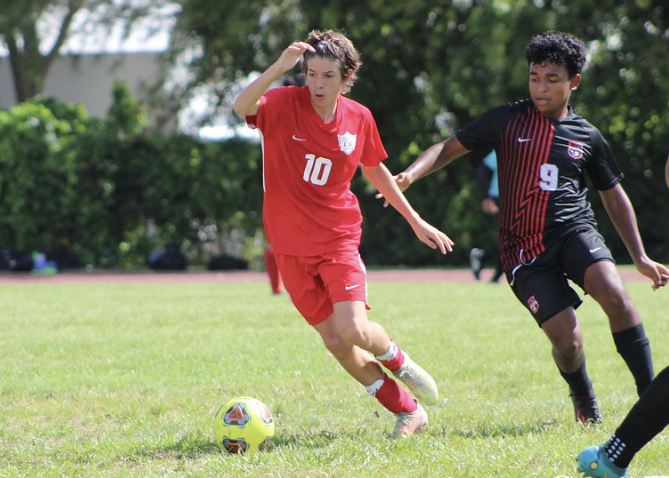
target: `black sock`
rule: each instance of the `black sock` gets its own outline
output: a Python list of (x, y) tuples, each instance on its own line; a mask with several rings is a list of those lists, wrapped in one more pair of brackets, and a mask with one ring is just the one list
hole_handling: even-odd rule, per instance
[(654, 374), (649, 341), (645, 333), (643, 323), (628, 329), (618, 332), (612, 334), (618, 352), (625, 361), (635, 380), (637, 390), (639, 397), (643, 393), (653, 380)]
[(583, 365), (576, 371), (571, 373), (567, 373), (558, 368), (562, 376), (569, 386), (571, 391), (572, 392), (578, 395), (587, 395), (592, 389), (592, 383), (587, 374), (585, 361), (584, 359)]
[(669, 408), (667, 404), (669, 400), (669, 367), (666, 367), (656, 378), (629, 412), (614, 434), (605, 446), (605, 450), (611, 461), (618, 467), (627, 468), (635, 455), (640, 450), (669, 424)]

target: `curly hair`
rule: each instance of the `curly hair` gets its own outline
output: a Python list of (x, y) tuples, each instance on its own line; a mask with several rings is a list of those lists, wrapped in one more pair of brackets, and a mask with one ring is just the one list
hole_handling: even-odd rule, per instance
[(313, 52), (308, 51), (304, 53), (301, 69), (306, 75), (308, 62), (314, 56), (327, 58), (339, 61), (342, 77), (345, 78), (349, 75), (347, 83), (343, 88), (342, 92), (347, 93), (356, 81), (357, 77), (357, 72), (362, 64), (359, 53), (355, 48), (351, 41), (345, 36), (332, 30), (323, 31), (313, 30), (308, 36), (305, 42), (311, 45), (317, 51)]
[(555, 31), (549, 31), (542, 34), (534, 36), (526, 49), (526, 57), (529, 63), (539, 64), (546, 62), (558, 65), (564, 64), (568, 72), (570, 79), (580, 73), (586, 61), (585, 45), (583, 41), (567, 33)]

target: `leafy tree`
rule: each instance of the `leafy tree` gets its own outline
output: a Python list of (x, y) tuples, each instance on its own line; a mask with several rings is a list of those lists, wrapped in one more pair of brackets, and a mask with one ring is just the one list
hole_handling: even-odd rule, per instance
[[(585, 80), (576, 95), (576, 101), (581, 112), (600, 128), (609, 141), (626, 176), (623, 185), (635, 206), (641, 230), (649, 253), (661, 260), (669, 261), (669, 224), (666, 220), (666, 189), (663, 183), (663, 166), (667, 157), (669, 142), (669, 83), (665, 80), (669, 74), (669, 6), (664, 2), (653, 0), (641, 0), (632, 2), (606, 1), (594, 7), (586, 2), (579, 2), (573, 13), (579, 19), (591, 18), (590, 23), (583, 20), (578, 29), (591, 41), (592, 55), (585, 74)], [(624, 250), (610, 222), (606, 221), (601, 224), (605, 235), (615, 250)], [(621, 259), (627, 261), (627, 253), (621, 253)]]
[(30, 0), (0, 0), (0, 41), (7, 47), (18, 103), (22, 102), (41, 93), (47, 76), (56, 59), (60, 56), (68, 40), (77, 35), (82, 35), (92, 41), (91, 36), (109, 33), (115, 28), (119, 28), (127, 35), (133, 26), (141, 21), (149, 36), (153, 32), (152, 28), (160, 17), (165, 6), (174, 5), (177, 0)]
[[(659, 195), (661, 166), (666, 157), (669, 91), (666, 80), (668, 35), (667, 6), (660, 0), (613, 1), (512, 0), (398, 0), (361, 2), (342, 0), (320, 3), (298, 0), (213, 3), (209, 0), (186, 0), (179, 21), (177, 49), (196, 46), (194, 83), (216, 83), (221, 105), (228, 105), (239, 82), (252, 72), (264, 70), (292, 40), (304, 38), (310, 29), (342, 29), (361, 51), (363, 62), (360, 78), (350, 96), (371, 107), (391, 158), (387, 162), (392, 171), (401, 170), (432, 142), (449, 135), (491, 106), (527, 97), (527, 66), (523, 51), (531, 36), (550, 29), (570, 31), (587, 41), (592, 51), (583, 84), (572, 100), (576, 108), (606, 135), (627, 177), (625, 185), (639, 213), (640, 225), (650, 252), (667, 259), (669, 252), (669, 224), (659, 219), (663, 206)], [(473, 174), (477, 156), (471, 155), (411, 188), (407, 193), (419, 212), (457, 239), (456, 261), (464, 262), (475, 236), (488, 232), (484, 217), (470, 213), (480, 209)], [(361, 199), (367, 221), (365, 230), (366, 258), (373, 263), (388, 261), (419, 264), (435, 262), (433, 253), (419, 248), (409, 232), (395, 227), (397, 216), (381, 209), (364, 183), (356, 179), (353, 186)], [(617, 257), (626, 262), (628, 256), (607, 220), (601, 225)], [(592, 198), (596, 208), (602, 208), (597, 198)]]

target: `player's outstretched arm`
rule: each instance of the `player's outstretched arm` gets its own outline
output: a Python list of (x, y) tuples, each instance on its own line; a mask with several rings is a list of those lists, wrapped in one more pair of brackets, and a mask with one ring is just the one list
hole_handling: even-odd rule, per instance
[(653, 289), (655, 290), (666, 285), (669, 281), (669, 270), (665, 266), (650, 259), (646, 254), (638, 228), (636, 216), (631, 203), (622, 186), (619, 184), (608, 190), (600, 192), (604, 205), (628, 251), (638, 271), (653, 281)]
[(452, 161), (469, 152), (455, 136), (444, 141), (433, 145), (421, 153), (418, 157), (405, 171), (397, 175), (395, 179), (401, 191), (405, 191), (413, 182), (442, 168)]
[(384, 165), (380, 164), (379, 166), (371, 167), (361, 166), (362, 171), (365, 176), (379, 191), (386, 199), (409, 223), (419, 239), (433, 249), (439, 248), (443, 255), (448, 251), (452, 251), (453, 242), (446, 234), (432, 226), (421, 218), (418, 214), (412, 207), (397, 185), (392, 175)]
[(234, 105), (234, 109), (237, 114), (241, 116), (248, 116), (255, 115), (258, 111), (260, 98), (280, 76), (294, 67), (297, 63), (305, 51), (315, 51), (312, 46), (304, 42), (294, 42), (285, 49), (275, 63), (274, 63), (242, 91), (236, 99)]
[[(404, 171), (393, 177), (401, 192), (404, 192), (415, 181), (443, 167), (455, 159), (465, 154), (469, 151), (462, 145), (458, 139), (454, 136), (442, 142), (434, 144), (427, 149)], [(383, 199), (385, 195), (381, 191), (375, 197), (378, 199)], [(385, 208), (390, 202), (386, 199), (384, 203)]]

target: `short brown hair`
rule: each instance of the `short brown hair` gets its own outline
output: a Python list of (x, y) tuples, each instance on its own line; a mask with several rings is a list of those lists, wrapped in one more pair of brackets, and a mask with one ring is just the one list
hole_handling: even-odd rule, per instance
[(322, 31), (315, 30), (310, 32), (305, 42), (311, 45), (316, 51), (314, 52), (306, 51), (304, 54), (304, 59), (302, 63), (302, 70), (306, 75), (308, 61), (315, 56), (333, 59), (339, 61), (341, 66), (340, 70), (343, 78), (350, 74), (347, 83), (344, 87), (342, 92), (347, 93), (353, 85), (357, 78), (357, 71), (362, 63), (358, 52), (350, 40), (345, 36), (332, 30)]

